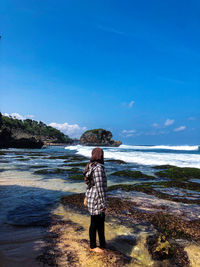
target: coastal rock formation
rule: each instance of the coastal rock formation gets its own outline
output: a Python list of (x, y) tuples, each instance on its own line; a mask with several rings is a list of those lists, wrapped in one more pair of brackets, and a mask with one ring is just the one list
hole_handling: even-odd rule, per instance
[(91, 129), (93, 130), (89, 130), (82, 134), (81, 139), (80, 137), (80, 142), (82, 145), (91, 146), (108, 146), (117, 147), (121, 145), (123, 143), (120, 141), (114, 141), (112, 138), (112, 133), (103, 129)]
[(40, 140), (37, 140), (36, 138), (29, 134), (21, 132), (22, 131), (12, 131), (6, 128), (0, 130), (0, 148), (40, 148), (42, 147), (44, 143)]
[(14, 118), (10, 116), (5, 116), (0, 113), (0, 148), (40, 148), (44, 145), (52, 145), (54, 144), (59, 145), (60, 143), (65, 144), (69, 144), (73, 143), (73, 140), (63, 133), (59, 131), (59, 130), (47, 125), (40, 121), (40, 122), (33, 120), (29, 119), (21, 120)]

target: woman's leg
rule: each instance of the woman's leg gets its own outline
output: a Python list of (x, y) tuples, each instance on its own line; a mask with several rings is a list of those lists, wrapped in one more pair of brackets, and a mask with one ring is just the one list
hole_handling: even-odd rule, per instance
[(89, 230), (90, 244), (90, 248), (92, 249), (96, 247), (96, 236), (97, 224), (96, 215), (91, 215), (91, 222)]
[(103, 211), (100, 216), (99, 214), (98, 217), (98, 222), (97, 226), (98, 234), (99, 238), (100, 248), (105, 248), (106, 246), (105, 238), (104, 229), (105, 214)]

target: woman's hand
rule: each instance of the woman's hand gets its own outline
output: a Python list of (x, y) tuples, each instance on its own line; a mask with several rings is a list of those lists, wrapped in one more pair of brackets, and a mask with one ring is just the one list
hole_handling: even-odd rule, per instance
[(84, 201), (84, 205), (86, 208), (87, 204), (87, 201), (85, 196)]

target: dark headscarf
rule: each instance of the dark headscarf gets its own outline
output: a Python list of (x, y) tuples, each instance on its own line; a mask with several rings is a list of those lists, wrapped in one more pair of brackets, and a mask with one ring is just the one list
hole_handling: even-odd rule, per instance
[(88, 179), (85, 175), (88, 171), (89, 169), (89, 165), (91, 162), (92, 167), (97, 165), (97, 163), (105, 164), (104, 163), (104, 153), (102, 149), (97, 147), (92, 150), (92, 153), (90, 161), (86, 166), (84, 171), (85, 181), (86, 184), (89, 185), (90, 185), (90, 180), (88, 176)]
[(92, 151), (92, 155), (90, 161), (91, 162), (97, 162), (103, 164), (104, 164), (104, 153), (102, 149), (97, 147), (98, 148), (94, 148)]

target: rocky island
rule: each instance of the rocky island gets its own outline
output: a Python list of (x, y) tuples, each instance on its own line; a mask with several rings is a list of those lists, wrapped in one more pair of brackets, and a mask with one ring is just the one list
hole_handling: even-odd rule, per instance
[(121, 145), (123, 143), (120, 141), (116, 141), (112, 139), (113, 136), (111, 132), (101, 128), (99, 129), (95, 129), (89, 130), (83, 133), (80, 139), (80, 143), (81, 145), (92, 146), (106, 146), (117, 147)]
[(44, 123), (29, 119), (22, 120), (2, 115), (0, 112), (0, 148), (40, 148), (44, 145), (55, 144), (70, 144), (74, 141), (63, 133), (56, 129), (50, 126), (48, 126)]

